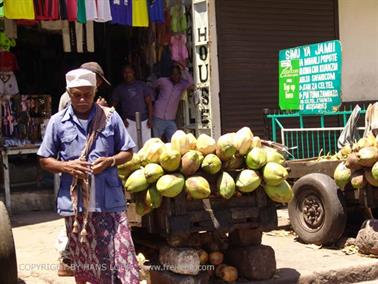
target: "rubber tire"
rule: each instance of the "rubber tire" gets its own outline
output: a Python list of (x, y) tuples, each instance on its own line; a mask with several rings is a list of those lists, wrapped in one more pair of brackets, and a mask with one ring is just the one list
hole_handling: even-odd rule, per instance
[[(292, 227), (301, 240), (306, 243), (321, 245), (331, 244), (337, 241), (343, 233), (346, 225), (347, 215), (343, 205), (343, 195), (332, 178), (324, 174), (314, 173), (305, 176), (296, 181), (293, 187), (294, 196), (288, 207), (289, 215)], [(323, 219), (320, 225), (313, 230), (303, 221), (303, 214), (300, 209), (299, 206), (305, 197), (310, 194), (314, 195), (321, 201), (323, 208)]]
[(18, 282), (17, 262), (16, 258), (16, 254), (13, 236), (9, 217), (4, 203), (0, 201), (0, 283), (15, 284)]

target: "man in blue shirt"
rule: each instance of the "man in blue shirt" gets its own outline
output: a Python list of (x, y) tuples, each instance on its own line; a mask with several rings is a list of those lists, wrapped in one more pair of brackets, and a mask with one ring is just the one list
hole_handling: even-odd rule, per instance
[[(41, 146), (38, 152), (42, 168), (54, 173), (62, 173), (57, 202), (57, 212), (65, 218), (72, 260), (75, 267), (75, 277), (78, 284), (93, 281), (94, 277), (98, 277), (98, 283), (110, 283), (111, 279), (106, 279), (108, 270), (100, 272), (80, 269), (85, 266), (108, 265), (105, 267), (114, 267), (115, 263), (123, 263), (134, 249), (129, 234), (121, 234), (121, 230), (127, 230), (127, 218), (125, 214), (126, 204), (122, 184), (119, 178), (116, 166), (124, 163), (132, 158), (132, 149), (135, 145), (127, 132), (119, 115), (108, 108), (101, 107), (94, 103), (94, 99), (96, 91), (96, 74), (86, 69), (77, 69), (66, 74), (67, 90), (71, 100), (71, 105), (51, 117)], [(137, 267), (135, 255), (131, 254), (132, 263), (127, 273), (119, 271), (117, 277), (122, 280), (126, 277), (126, 283), (137, 283)], [(114, 241), (127, 237), (130, 250), (127, 255), (113, 255)], [(81, 233), (87, 238), (88, 243), (81, 244), (74, 226), (81, 228)], [(103, 259), (98, 255), (98, 251), (109, 248), (108, 257)], [(83, 258), (83, 251), (92, 257)], [(89, 212), (87, 221), (83, 212)], [(82, 246), (84, 250), (76, 250), (77, 246)], [(77, 195), (73, 195), (73, 189), (77, 190)], [(88, 263), (96, 259), (99, 263)]]

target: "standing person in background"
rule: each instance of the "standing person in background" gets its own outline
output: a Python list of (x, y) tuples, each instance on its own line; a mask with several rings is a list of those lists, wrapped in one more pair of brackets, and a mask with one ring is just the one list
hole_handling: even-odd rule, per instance
[[(169, 142), (177, 129), (177, 126), (175, 121), (180, 99), (185, 91), (194, 87), (192, 76), (186, 70), (182, 71), (180, 65), (176, 65), (172, 68), (170, 77), (166, 77), (160, 78), (154, 83), (154, 87), (159, 91), (154, 107), (153, 124), (154, 122), (153, 132), (154, 136), (161, 138), (164, 136), (167, 140)], [(186, 79), (181, 78), (183, 74)]]
[[(153, 125), (152, 123), (153, 107), (152, 102), (153, 92), (152, 88), (148, 87), (144, 82), (135, 79), (135, 69), (130, 65), (128, 65), (123, 68), (123, 76), (124, 82), (116, 87), (112, 95), (112, 105), (118, 109), (126, 127), (133, 141), (137, 142), (136, 120), (135, 113), (139, 112), (141, 117), (142, 145), (149, 139), (151, 138), (151, 129)], [(134, 147), (134, 152), (138, 151), (138, 147)]]
[[(88, 62), (83, 64), (79, 67), (93, 72), (96, 74), (97, 89), (101, 88), (104, 84), (111, 86), (110, 82), (105, 78), (104, 72), (100, 65), (96, 62)], [(59, 103), (58, 111), (60, 111), (66, 108), (71, 102), (70, 96), (66, 91), (61, 97)], [(107, 103), (105, 99), (101, 97), (99, 97), (96, 102), (97, 103), (103, 106), (107, 106)]]
[(126, 203), (123, 186), (118, 176), (117, 165), (123, 164), (132, 158), (132, 149), (135, 145), (128, 134), (119, 115), (112, 109), (100, 106), (94, 102), (96, 90), (96, 74), (86, 69), (76, 69), (66, 74), (67, 90), (72, 103), (65, 109), (52, 116), (47, 127), (43, 141), (37, 153), (40, 158), (40, 164), (43, 169), (53, 173), (62, 173), (61, 181), (57, 199), (57, 210), (65, 219), (73, 268), (77, 284), (92, 283), (108, 283), (139, 284), (139, 271), (126, 213)]

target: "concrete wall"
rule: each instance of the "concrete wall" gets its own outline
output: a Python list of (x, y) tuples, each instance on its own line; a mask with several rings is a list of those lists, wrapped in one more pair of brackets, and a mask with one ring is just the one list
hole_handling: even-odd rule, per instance
[(342, 43), (343, 53), (343, 72), (342, 79), (343, 101), (355, 101), (378, 100), (378, 0), (339, 0), (339, 15), (340, 39)]

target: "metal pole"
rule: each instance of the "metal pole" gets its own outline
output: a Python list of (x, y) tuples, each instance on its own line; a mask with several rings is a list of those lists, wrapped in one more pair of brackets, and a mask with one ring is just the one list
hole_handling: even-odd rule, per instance
[(140, 150), (141, 149), (143, 145), (142, 138), (142, 134), (141, 123), (140, 112), (136, 112), (135, 114), (136, 120), (136, 128), (137, 138), (137, 142), (138, 150)]

